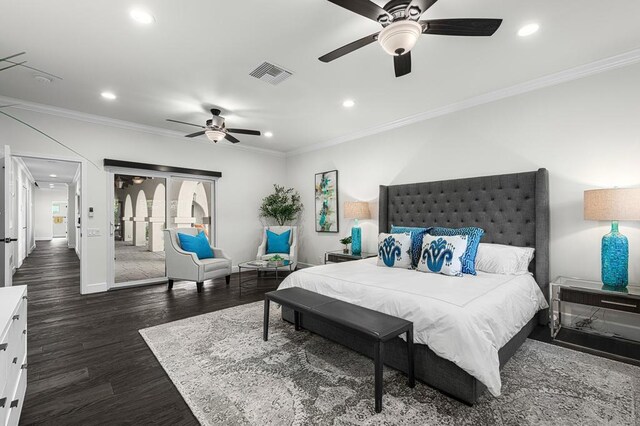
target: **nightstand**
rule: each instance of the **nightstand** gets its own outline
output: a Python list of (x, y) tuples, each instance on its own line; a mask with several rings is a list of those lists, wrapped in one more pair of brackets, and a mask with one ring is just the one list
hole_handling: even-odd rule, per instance
[(377, 253), (367, 253), (363, 252), (359, 255), (355, 255), (350, 252), (344, 254), (343, 250), (327, 251), (324, 256), (324, 263), (326, 264), (330, 262), (335, 263), (366, 259), (366, 258), (377, 257)]
[(550, 285), (550, 324), (552, 338), (557, 342), (580, 347), (602, 355), (640, 362), (640, 286), (630, 285), (623, 289), (618, 289), (603, 285), (601, 282), (565, 277), (557, 277)]

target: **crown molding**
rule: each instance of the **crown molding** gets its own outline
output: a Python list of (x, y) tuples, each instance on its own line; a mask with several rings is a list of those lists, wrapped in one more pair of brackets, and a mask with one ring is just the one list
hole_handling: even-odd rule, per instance
[[(82, 112), (48, 105), (25, 101), (0, 95), (0, 104), (11, 104), (10, 109), (18, 109), (45, 114), (111, 127), (127, 130), (141, 132), (155, 135), (184, 140), (184, 135), (183, 133), (162, 128), (135, 123)], [(280, 157), (284, 157), (286, 153), (274, 150), (224, 142), (215, 146), (224, 149), (228, 149), (248, 151)]]
[(596, 74), (620, 68), (640, 62), (640, 49), (634, 50), (555, 73), (480, 95), (458, 102), (402, 118), (363, 130), (358, 131), (326, 141), (286, 152), (286, 156), (291, 157), (306, 153), (323, 149), (354, 140), (413, 124), (496, 101), (586, 77)]

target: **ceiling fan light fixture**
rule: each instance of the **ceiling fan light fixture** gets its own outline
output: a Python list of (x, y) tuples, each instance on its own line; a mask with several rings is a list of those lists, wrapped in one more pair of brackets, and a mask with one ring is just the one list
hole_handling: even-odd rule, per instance
[(209, 140), (215, 143), (225, 138), (227, 134), (223, 131), (215, 129), (206, 129), (205, 134)]
[(411, 51), (417, 42), (423, 30), (422, 26), (417, 22), (409, 20), (401, 20), (393, 23), (386, 27), (379, 33), (378, 40), (385, 52), (393, 56), (401, 55)]

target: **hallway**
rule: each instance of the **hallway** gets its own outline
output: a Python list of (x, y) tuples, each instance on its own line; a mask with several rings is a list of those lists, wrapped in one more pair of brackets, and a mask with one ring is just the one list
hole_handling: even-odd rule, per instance
[(263, 293), (277, 288), (277, 281), (270, 279), (244, 285), (241, 300), (238, 291), (237, 276), (232, 277), (231, 285), (226, 286), (224, 279), (206, 284), (203, 293), (197, 294), (194, 283), (176, 283), (172, 292), (167, 292), (164, 285), (140, 287), (84, 296), (79, 295), (79, 262), (73, 250), (68, 249), (64, 239), (38, 243), (37, 247), (14, 276), (14, 285), (28, 284), (29, 299), (28, 312), (28, 388), (20, 424), (124, 424), (198, 424), (188, 407), (139, 334), (139, 329), (263, 299)]

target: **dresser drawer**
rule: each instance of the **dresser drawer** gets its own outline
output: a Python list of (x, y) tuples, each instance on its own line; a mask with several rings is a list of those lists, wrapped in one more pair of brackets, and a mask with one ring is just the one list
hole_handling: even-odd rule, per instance
[(24, 401), (26, 393), (27, 377), (27, 370), (22, 370), (20, 374), (17, 387), (15, 392), (12, 397), (10, 402), (7, 402), (8, 408), (8, 417), (7, 426), (17, 426), (19, 422), (20, 415)]
[(615, 310), (640, 314), (640, 299), (623, 296), (611, 295), (606, 295), (568, 288), (560, 288), (560, 299), (565, 302), (567, 302), (599, 307)]

